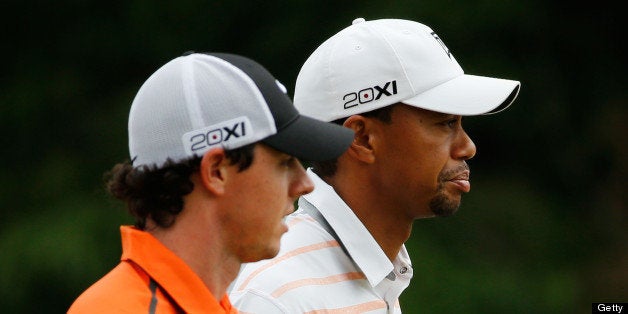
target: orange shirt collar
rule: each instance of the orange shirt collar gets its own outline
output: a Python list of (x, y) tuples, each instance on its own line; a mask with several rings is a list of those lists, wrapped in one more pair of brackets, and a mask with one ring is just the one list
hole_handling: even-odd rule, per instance
[(238, 313), (231, 304), (226, 293), (219, 302), (191, 268), (181, 259), (150, 234), (130, 226), (120, 226), (123, 253), (121, 259), (123, 261), (130, 260), (142, 268), (146, 274), (156, 281), (162, 289), (166, 291), (179, 306), (187, 313)]

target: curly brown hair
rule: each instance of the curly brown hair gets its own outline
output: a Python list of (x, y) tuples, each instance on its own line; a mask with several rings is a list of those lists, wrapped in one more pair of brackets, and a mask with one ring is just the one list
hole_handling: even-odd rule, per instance
[[(155, 165), (147, 166), (133, 167), (132, 162), (128, 160), (122, 163), (117, 164), (109, 171), (105, 173), (106, 188), (110, 194), (126, 203), (128, 212), (135, 218), (135, 226), (141, 230), (145, 230), (147, 218), (149, 218), (161, 227), (166, 228), (173, 224), (176, 217), (183, 209), (183, 197), (192, 192), (194, 186), (190, 179), (191, 175), (199, 170), (202, 157), (194, 157), (175, 162), (170, 159), (160, 168)], [(226, 157), (232, 165), (238, 164), (238, 171), (243, 171), (249, 167), (253, 161), (255, 143), (232, 150), (225, 150)]]

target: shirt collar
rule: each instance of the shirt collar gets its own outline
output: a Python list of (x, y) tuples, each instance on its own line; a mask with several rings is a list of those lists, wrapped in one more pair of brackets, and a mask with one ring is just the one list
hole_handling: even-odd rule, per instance
[(187, 313), (230, 313), (234, 311), (226, 294), (218, 301), (192, 269), (182, 260), (149, 233), (129, 226), (120, 226), (123, 252), (121, 261), (131, 261), (138, 265), (146, 274), (157, 282), (161, 289), (165, 290), (180, 307)]
[[(365, 275), (370, 284), (374, 287), (387, 277), (393, 270), (393, 265), (371, 234), (359, 219), (349, 207), (340, 197), (331, 186), (326, 183), (309, 168), (307, 172), (314, 183), (315, 189), (310, 193), (302, 197), (316, 208), (322, 215), (336, 233), (338, 237), (350, 256), (356, 264)], [(404, 259), (408, 257), (404, 246), (399, 254), (405, 254)]]

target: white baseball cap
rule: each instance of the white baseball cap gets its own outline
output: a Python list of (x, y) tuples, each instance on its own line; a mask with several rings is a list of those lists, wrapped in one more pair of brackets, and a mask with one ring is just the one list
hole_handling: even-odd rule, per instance
[(270, 74), (264, 67), (252, 60), (238, 55), (217, 53), (190, 53), (168, 62), (151, 75), (139, 90), (131, 106), (128, 124), (130, 154), (134, 167), (145, 165), (161, 166), (169, 159), (175, 162), (194, 156), (201, 156), (215, 146), (232, 149), (260, 141), (278, 150), (305, 160), (318, 161), (336, 158), (347, 149), (353, 138), (353, 132), (349, 129), (300, 115), (288, 97), (285, 87)]
[(431, 28), (417, 22), (398, 19), (384, 19), (368, 21), (358, 18), (349, 26), (322, 43), (305, 62), (297, 78), (293, 103), (302, 114), (326, 121), (331, 121), (384, 107), (398, 102), (433, 111), (458, 115), (478, 115), (498, 112), (508, 107), (517, 96), (521, 84), (517, 81), (465, 74), (447, 47)]

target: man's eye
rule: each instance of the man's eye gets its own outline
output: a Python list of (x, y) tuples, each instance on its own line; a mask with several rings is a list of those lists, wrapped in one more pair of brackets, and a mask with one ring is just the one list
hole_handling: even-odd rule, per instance
[(284, 166), (288, 166), (288, 167), (292, 165), (293, 165), (293, 164), (296, 160), (296, 158), (294, 157), (288, 157), (283, 160), (281, 164)]
[(457, 124), (459, 119), (455, 118), (453, 119), (446, 120), (442, 122), (442, 125), (446, 126), (450, 128), (454, 128)]

